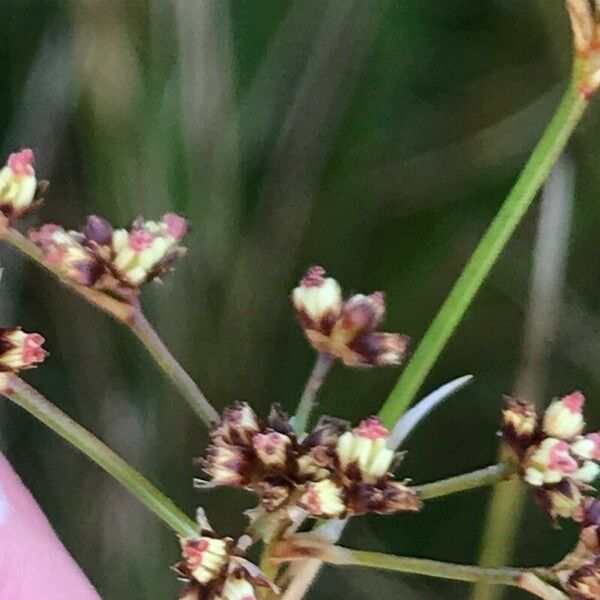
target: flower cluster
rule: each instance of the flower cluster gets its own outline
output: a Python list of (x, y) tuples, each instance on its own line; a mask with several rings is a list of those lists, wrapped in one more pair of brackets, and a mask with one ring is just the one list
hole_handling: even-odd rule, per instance
[(6, 164), (0, 171), (0, 212), (6, 219), (10, 220), (22, 218), (37, 208), (42, 203), (42, 196), (48, 185), (45, 181), (37, 182), (33, 165), (34, 157), (32, 149), (24, 149), (20, 151), (10, 154)]
[(179, 600), (257, 600), (256, 587), (263, 587), (274, 589), (274, 586), (258, 568), (243, 557), (244, 552), (241, 544), (234, 545), (232, 538), (217, 538), (201, 512), (200, 517), (201, 526), (199, 536), (192, 538), (181, 538), (182, 560), (173, 568), (181, 577), (185, 584)]
[(357, 294), (344, 301), (339, 283), (335, 279), (328, 277), (322, 267), (314, 266), (309, 268), (306, 274), (292, 293), (292, 299), (297, 317), (304, 330), (306, 337), (317, 351), (327, 353), (340, 359), (349, 367), (367, 367), (400, 364), (405, 356), (409, 340), (403, 335), (375, 331), (385, 315), (385, 297), (383, 292), (375, 292), (369, 295)]
[(531, 403), (511, 399), (503, 413), (502, 433), (504, 441), (511, 450), (524, 480), (535, 488), (537, 502), (551, 517), (578, 518), (586, 492), (592, 489), (591, 485), (600, 473), (600, 433), (583, 434), (585, 424), (582, 412), (585, 399), (581, 392), (574, 392), (552, 402), (540, 419)]
[(110, 291), (121, 292), (138, 288), (142, 284), (163, 275), (172, 269), (174, 263), (186, 250), (178, 244), (187, 231), (187, 221), (177, 214), (165, 214), (160, 222), (137, 219), (129, 229), (114, 229), (103, 217), (91, 216), (82, 232), (66, 231), (56, 224), (46, 224), (39, 229), (30, 231), (29, 238), (43, 250), (45, 260), (62, 271), (64, 275), (80, 285), (91, 286)]
[(207, 458), (201, 460), (204, 470), (212, 478), (210, 484), (247, 488), (258, 495), (265, 510), (272, 511), (282, 508), (300, 507), (315, 517), (336, 517), (360, 515), (370, 512), (385, 514), (401, 511), (418, 511), (421, 507), (421, 500), (405, 483), (394, 480), (392, 472), (397, 463), (398, 455), (386, 445), (390, 434), (376, 417), (368, 418), (352, 431), (347, 423), (330, 417), (323, 418), (313, 431), (301, 438), (294, 434), (288, 418), (279, 408), (273, 408), (265, 423), (260, 423), (252, 409), (246, 404), (240, 403), (226, 409), (221, 422), (211, 432), (212, 441)]
[(45, 340), (40, 334), (23, 332), (18, 326), (11, 328), (0, 328), (0, 372), (17, 372), (24, 369), (34, 368), (39, 363), (43, 362), (48, 353), (42, 347)]
[(574, 600), (597, 600), (600, 596), (600, 501), (592, 499), (586, 499), (582, 511), (582, 528), (577, 546), (570, 554), (553, 569), (563, 587)]

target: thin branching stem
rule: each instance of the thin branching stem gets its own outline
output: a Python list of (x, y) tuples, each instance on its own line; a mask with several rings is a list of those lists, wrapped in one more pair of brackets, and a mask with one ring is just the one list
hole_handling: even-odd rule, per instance
[(414, 354), (382, 408), (380, 415), (387, 427), (393, 425), (408, 407), (475, 297), (507, 243), (533, 201), (589, 104), (589, 98), (580, 92), (578, 76), (582, 71), (579, 58), (575, 65), (571, 82), (558, 108), (512, 189), (473, 253), (442, 306), (426, 332)]
[(147, 479), (132, 467), (94, 435), (73, 420), (45, 398), (35, 389), (15, 375), (5, 373), (0, 375), (0, 394), (4, 396), (27, 411), (84, 454), (122, 484), (148, 508), (178, 534), (185, 537), (197, 535), (197, 525)]
[(299, 436), (305, 432), (310, 416), (315, 404), (316, 398), (330, 370), (333, 365), (334, 359), (329, 353), (321, 352), (318, 356), (301, 397), (297, 410), (294, 417), (294, 429)]
[(543, 580), (553, 580), (552, 570), (545, 568), (489, 568), (410, 557), (397, 556), (384, 553), (350, 549), (324, 543), (303, 533), (274, 544), (272, 550), (273, 560), (278, 563), (295, 561), (307, 558), (317, 558), (329, 564), (371, 568), (419, 575), (456, 581), (473, 582), (485, 581), (490, 584), (520, 587), (520, 581), (525, 574), (531, 574)]
[(37, 246), (16, 230), (8, 228), (0, 236), (5, 241), (52, 274), (62, 283), (85, 299), (94, 306), (105, 312), (126, 326), (142, 343), (160, 368), (169, 378), (198, 417), (207, 424), (218, 420), (218, 413), (210, 404), (204, 395), (185, 370), (172, 355), (152, 326), (148, 321), (136, 299), (131, 303), (119, 300), (98, 290), (79, 285), (63, 275), (60, 270), (44, 260), (43, 254)]
[(505, 463), (500, 463), (476, 471), (452, 477), (446, 479), (415, 487), (414, 489), (422, 500), (429, 500), (449, 495), (482, 487), (492, 486), (511, 477), (515, 470), (509, 465)]

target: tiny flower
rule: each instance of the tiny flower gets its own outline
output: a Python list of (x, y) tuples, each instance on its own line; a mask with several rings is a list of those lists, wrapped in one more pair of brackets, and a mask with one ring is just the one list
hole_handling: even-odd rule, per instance
[(236, 446), (217, 445), (213, 445), (210, 449), (207, 460), (202, 461), (204, 469), (211, 477), (214, 484), (218, 485), (238, 487), (242, 485), (246, 478), (246, 472), (248, 468), (248, 459), (247, 454), (244, 449)]
[(325, 270), (321, 267), (315, 266), (308, 269), (307, 273), (292, 293), (292, 299), (299, 321), (309, 329), (313, 329), (324, 332), (330, 331), (332, 325), (339, 316), (342, 305), (342, 298), (340, 285), (335, 279), (325, 276)]
[(32, 368), (43, 361), (47, 355), (47, 353), (42, 346), (45, 340), (40, 334), (23, 332), (20, 328), (0, 328), (0, 372), (18, 372), (19, 370)]
[(389, 433), (377, 417), (372, 417), (363, 422), (351, 432), (347, 432), (340, 436), (337, 446), (337, 454), (342, 468), (347, 472), (357, 468), (363, 481), (372, 483), (386, 474), (391, 466), (395, 453), (387, 445)]
[(199, 583), (205, 584), (217, 578), (222, 572), (228, 561), (228, 549), (229, 543), (225, 540), (202, 536), (194, 539), (181, 539), (182, 553), (185, 563), (190, 572), (193, 579)]
[(567, 478), (562, 480), (555, 484), (541, 487), (536, 490), (536, 500), (540, 507), (547, 512), (552, 519), (559, 517), (571, 519), (577, 518), (580, 512), (583, 497), (579, 486), (572, 480)]
[(260, 430), (256, 415), (250, 406), (246, 403), (237, 403), (225, 408), (221, 422), (217, 425), (212, 434), (215, 439), (222, 439), (229, 444), (250, 446), (254, 437)]
[(552, 437), (563, 439), (570, 439), (580, 434), (585, 426), (582, 411), (585, 399), (581, 392), (574, 392), (558, 400), (552, 402), (545, 412), (543, 420), (543, 428), (545, 433)]
[(314, 266), (310, 268), (298, 287), (292, 293), (292, 299), (297, 317), (304, 330), (306, 336), (316, 350), (340, 359), (349, 367), (369, 367), (401, 364), (406, 354), (409, 339), (402, 335), (375, 331), (385, 315), (385, 297), (383, 292), (375, 292), (369, 295), (357, 294), (343, 302), (339, 283), (332, 278), (327, 277), (323, 268)]
[(74, 231), (67, 232), (60, 226), (53, 224), (45, 224), (39, 230), (30, 229), (29, 238), (43, 251), (45, 262), (57, 268), (68, 278), (81, 285), (92, 286), (99, 282), (105, 271), (102, 261), (92, 250), (84, 245), (86, 241), (84, 236)]
[(32, 150), (24, 149), (18, 152), (10, 154), (6, 165), (0, 171), (0, 211), (8, 218), (19, 218), (27, 214), (33, 207), (37, 194), (38, 186), (33, 165), (34, 156)]
[(573, 474), (573, 479), (586, 484), (590, 484), (594, 482), (600, 474), (600, 466), (594, 461), (589, 460), (584, 462), (582, 466)]
[(270, 467), (283, 467), (287, 458), (287, 454), (291, 441), (289, 437), (277, 432), (270, 432), (266, 433), (259, 433), (254, 436), (253, 441), (254, 448), (259, 459), (264, 464)]
[(600, 461), (600, 433), (593, 433), (575, 441), (571, 446), (571, 451), (579, 457), (583, 459), (594, 460)]
[(256, 600), (256, 595), (254, 587), (245, 577), (229, 576), (225, 582), (220, 597), (223, 600)]
[(501, 428), (502, 435), (506, 444), (521, 458), (526, 450), (532, 445), (536, 436), (538, 429), (538, 420), (535, 409), (532, 404), (519, 400), (509, 399), (507, 408), (502, 413), (503, 418)]
[(600, 597), (600, 555), (572, 572), (564, 586), (566, 591), (573, 595), (571, 596), (578, 600), (598, 600)]
[(185, 249), (179, 246), (179, 242), (187, 230), (187, 221), (178, 215), (170, 214), (164, 216), (162, 222), (136, 220), (130, 231), (121, 228), (112, 232), (112, 253), (110, 264), (117, 278), (126, 286), (137, 287), (144, 283), (162, 275), (170, 270), (174, 261), (185, 253)]
[(197, 514), (201, 532), (197, 537), (181, 539), (182, 559), (173, 569), (183, 578), (185, 585), (180, 595), (180, 600), (256, 600), (255, 587), (268, 587), (277, 592), (276, 586), (254, 565), (242, 556), (249, 543), (241, 537), (235, 546), (231, 538), (222, 539), (215, 536), (203, 512), (200, 508)]
[(578, 462), (569, 454), (569, 444), (565, 441), (552, 438), (546, 438), (531, 454), (526, 462), (525, 473), (525, 479), (530, 485), (537, 486), (548, 484), (558, 483), (566, 475), (572, 475), (578, 471)]
[(330, 480), (325, 479), (316, 483), (309, 483), (306, 491), (299, 501), (299, 505), (310, 513), (311, 515), (320, 517), (324, 516), (329, 517), (339, 517), (345, 512), (346, 508), (342, 498), (342, 489)]

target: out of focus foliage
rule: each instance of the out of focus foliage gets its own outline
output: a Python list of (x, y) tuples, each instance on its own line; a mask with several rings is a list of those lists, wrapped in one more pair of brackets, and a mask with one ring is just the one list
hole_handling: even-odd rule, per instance
[[(570, 38), (563, 3), (550, 0), (401, 0), (101, 0), (7, 0), (0, 5), (0, 125), (2, 154), (26, 145), (36, 149), (38, 174), (52, 181), (45, 208), (30, 224), (49, 220), (76, 227), (92, 212), (119, 223), (176, 209), (192, 219), (188, 253), (174, 274), (145, 292), (144, 303), (165, 340), (218, 408), (242, 398), (263, 412), (272, 401), (294, 408), (314, 358), (289, 307), (289, 292), (308, 264), (321, 263), (350, 291), (386, 290), (388, 298), (387, 330), (406, 332), (417, 343), (550, 117), (569, 74)], [(252, 498), (239, 492), (194, 492), (192, 457), (202, 452), (208, 436), (133, 337), (8, 249), (2, 248), (1, 322), (43, 332), (52, 355), (45, 365), (27, 377), (66, 411), (102, 437), (190, 512), (201, 503), (222, 533), (238, 533)], [(177, 583), (167, 567), (178, 559), (177, 540), (118, 485), (28, 416), (0, 402), (1, 446), (42, 504), (64, 541), (105, 598), (175, 598)], [(407, 445), (409, 454), (402, 471), (421, 483), (488, 464), (495, 459), (501, 394), (513, 392), (522, 361), (522, 343), (537, 213), (535, 209), (523, 224), (426, 383), (426, 391), (455, 376), (473, 372), (476, 382), (429, 418)], [(581, 388), (588, 397), (589, 429), (600, 429), (600, 264), (596, 259), (600, 213), (598, 110), (590, 111), (569, 150), (577, 180), (566, 288), (549, 364), (542, 375), (543, 398)], [(344, 536), (347, 545), (454, 561), (476, 562), (488, 490), (432, 502), (420, 516), (358, 518)], [(465, 598), (467, 586), (383, 573), (328, 568), (311, 598), (336, 599), (343, 583), (346, 598)], [(319, 410), (354, 420), (377, 411), (398, 374), (398, 369), (357, 372), (337, 367), (325, 386)], [(575, 540), (572, 529), (553, 530), (545, 517), (529, 505), (513, 564), (542, 564), (558, 560)]]

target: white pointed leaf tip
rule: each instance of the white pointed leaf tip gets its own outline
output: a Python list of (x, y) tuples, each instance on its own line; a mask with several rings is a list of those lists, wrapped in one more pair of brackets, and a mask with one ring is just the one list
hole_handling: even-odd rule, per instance
[(388, 446), (393, 449), (397, 449), (427, 415), (441, 403), (453, 395), (468, 384), (473, 380), (473, 375), (465, 375), (449, 382), (443, 385), (425, 397), (401, 417), (393, 428), (388, 440)]

